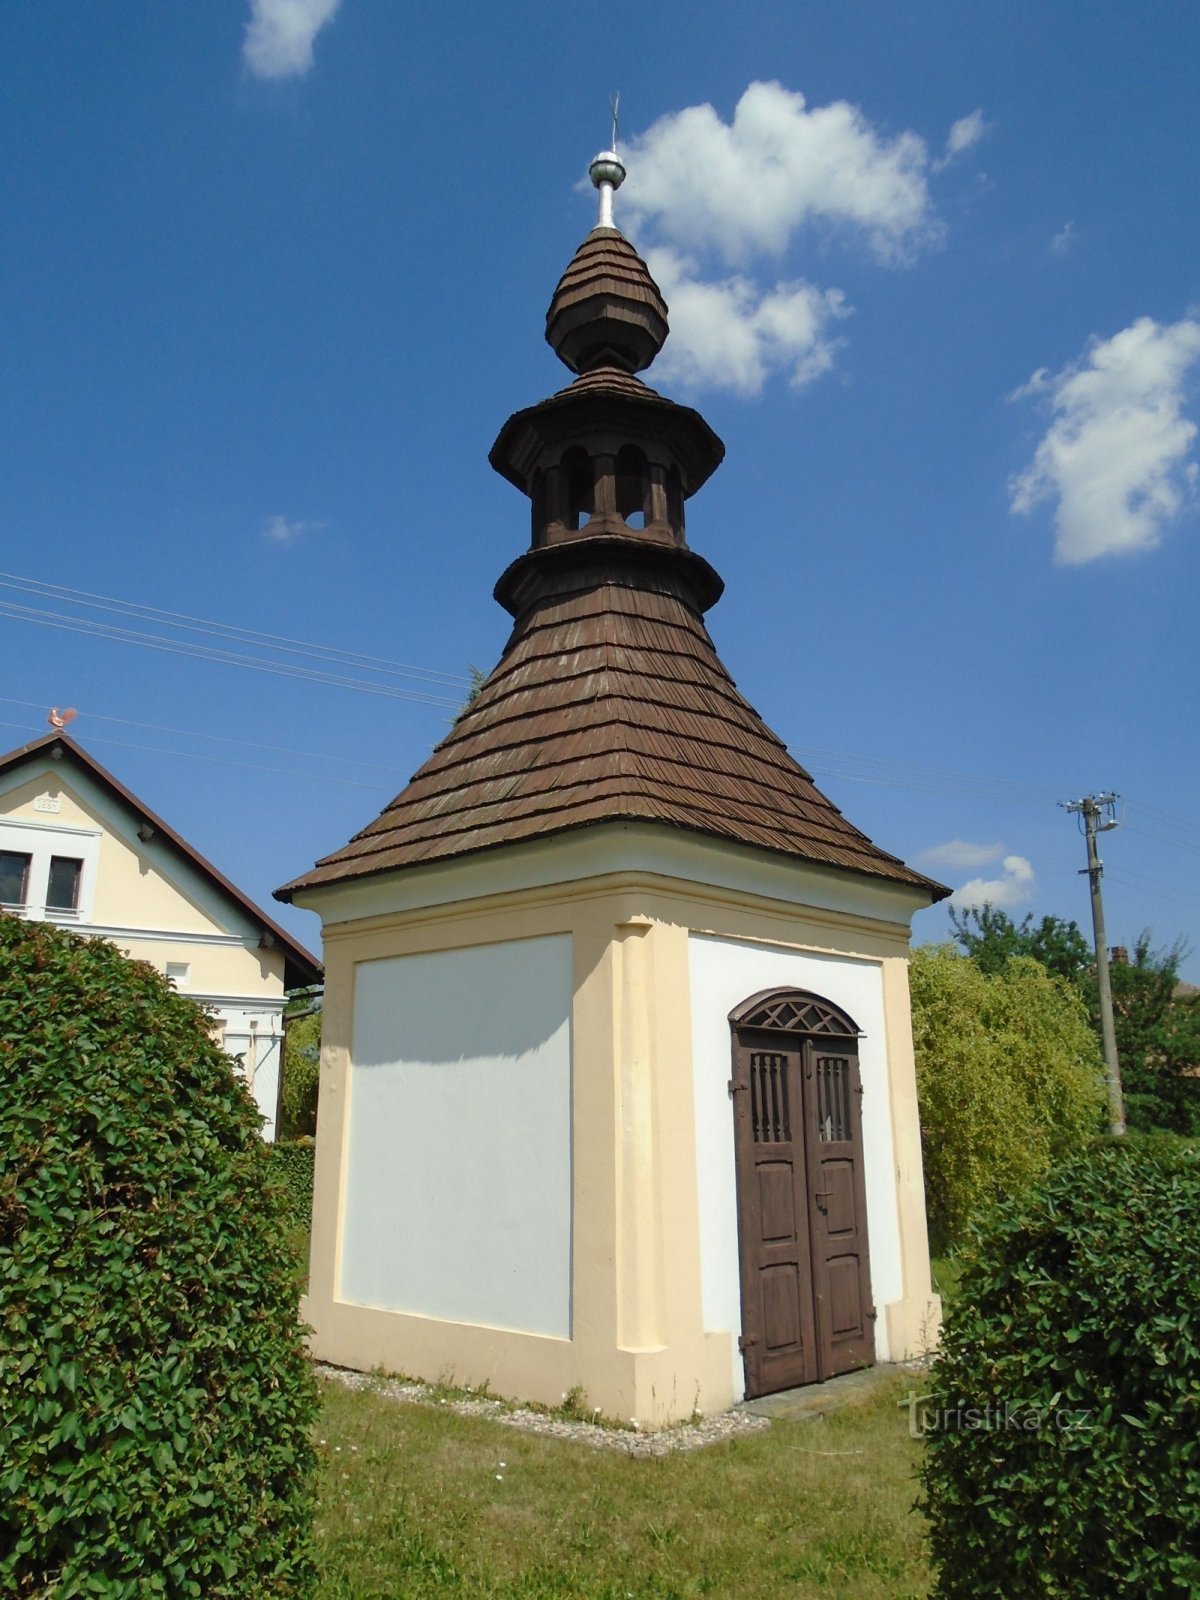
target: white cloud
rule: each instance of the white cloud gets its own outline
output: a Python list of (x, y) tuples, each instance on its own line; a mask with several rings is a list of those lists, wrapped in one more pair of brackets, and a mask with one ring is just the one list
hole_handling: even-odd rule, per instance
[(1003, 855), (1003, 845), (1000, 841), (990, 844), (979, 844), (959, 839), (955, 839), (921, 852), (921, 860), (931, 865), (963, 870), (980, 867), (999, 858)]
[[(620, 221), (642, 249), (668, 300), (672, 333), (655, 372), (697, 388), (724, 387), (751, 396), (777, 371), (799, 387), (830, 369), (839, 343), (831, 329), (851, 312), (842, 290), (815, 285), (803, 272), (782, 270), (785, 256), (806, 233), (855, 239), (883, 264), (907, 263), (942, 236), (926, 180), (934, 168), (926, 142), (912, 130), (886, 135), (846, 101), (810, 108), (803, 95), (774, 82), (751, 82), (726, 123), (708, 103), (663, 116), (627, 145), (628, 177), (619, 195)], [(983, 131), (981, 112), (956, 122), (946, 148), (967, 149)]]
[(998, 908), (1017, 906), (1031, 899), (1035, 885), (1035, 873), (1029, 861), (1020, 855), (1009, 855), (1002, 858), (1003, 876), (989, 880), (976, 877), (957, 889), (950, 898), (950, 903), (959, 907), (980, 907), (987, 903)]
[(290, 520), (281, 515), (275, 515), (266, 519), (262, 528), (262, 536), (269, 542), (286, 545), (296, 542), (305, 533), (319, 529), (323, 524), (314, 521)]
[(1013, 403), (1026, 398), (1042, 394), (1050, 387), (1051, 379), (1049, 369), (1043, 367), (1036, 370), (1026, 382), (1015, 389), (1006, 397), (1009, 402)]
[(1051, 253), (1060, 257), (1066, 254), (1073, 242), (1075, 224), (1073, 220), (1068, 220), (1058, 232), (1052, 238), (1049, 247)]
[(1045, 390), (1050, 395), (1054, 418), (1028, 467), (1010, 482), (1011, 511), (1026, 514), (1044, 500), (1055, 500), (1056, 558), (1062, 565), (1082, 564), (1102, 556), (1156, 548), (1165, 525), (1178, 516), (1195, 481), (1196, 467), (1188, 458), (1198, 427), (1183, 415), (1186, 377), (1200, 355), (1200, 322), (1188, 318), (1166, 327), (1145, 316), (1106, 341), (1094, 340), (1083, 358), (1048, 379), (1043, 369), (1010, 398), (1019, 398)]
[(905, 258), (938, 232), (925, 179), (930, 157), (924, 140), (911, 131), (887, 138), (877, 133), (859, 109), (843, 101), (809, 110), (803, 95), (774, 82), (754, 82), (743, 93), (728, 125), (708, 103), (665, 115), (629, 144), (629, 175), (621, 197), (636, 228), (648, 222), (657, 237), (683, 250), (712, 249), (730, 266), (744, 267), (757, 252), (779, 257), (799, 228), (810, 222), (852, 226), (864, 232), (874, 253), (883, 260)]
[(977, 144), (986, 130), (982, 109), (978, 108), (954, 122), (947, 137), (942, 157), (932, 164), (932, 171), (941, 171), (959, 156)]
[(341, 0), (251, 0), (251, 16), (247, 25), (242, 54), (247, 67), (257, 77), (272, 79), (305, 75), (313, 65), (313, 41), (319, 30), (333, 19)]
[(781, 281), (767, 288), (740, 274), (706, 282), (697, 277), (695, 262), (664, 246), (647, 252), (647, 263), (670, 305), (671, 336), (656, 366), (656, 376), (675, 378), (692, 387), (726, 387), (747, 396), (759, 392), (770, 371), (782, 368), (798, 388), (830, 369), (837, 342), (829, 336), (830, 325), (849, 314), (840, 290), (822, 290), (805, 281)]

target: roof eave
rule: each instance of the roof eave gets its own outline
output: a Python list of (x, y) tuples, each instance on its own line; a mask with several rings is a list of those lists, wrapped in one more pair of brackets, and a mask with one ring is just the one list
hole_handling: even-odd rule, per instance
[(593, 387), (574, 391), (572, 387), (511, 415), (504, 423), (488, 456), (491, 467), (523, 493), (527, 493), (540, 455), (548, 446), (565, 446), (576, 440), (584, 441), (609, 425), (636, 443), (638, 436), (664, 442), (676, 455), (685, 478), (684, 497), (689, 498), (700, 489), (724, 459), (725, 445), (697, 411), (654, 394), (635, 395), (618, 392), (606, 395), (603, 390)]
[[(40, 753), (51, 751), (56, 746), (153, 829), (210, 882), (236, 903), (251, 920), (260, 924), (272, 943), (280, 947), (284, 957), (286, 987), (305, 987), (323, 981), (323, 967), (319, 961), (159, 816), (84, 749), (63, 733), (57, 732), (42, 737), (0, 757), (0, 773), (13, 770)], [(301, 981), (293, 985), (286, 983), (288, 970)]]
[(734, 839), (730, 835), (658, 817), (639, 817), (631, 812), (577, 823), (569, 820), (543, 828), (534, 838), (471, 846), (400, 866), (365, 867), (362, 871), (349, 870), (313, 882), (312, 873), (304, 874), (274, 891), (274, 897), (291, 905), (296, 893), (312, 894), (394, 874), (402, 874), (520, 848), (540, 840), (617, 824), (638, 823), (675, 830), (793, 865), (799, 864), (928, 896), (930, 906), (948, 897), (953, 890), (899, 863), (904, 875), (827, 861), (819, 857), (783, 850), (773, 850), (760, 844)]

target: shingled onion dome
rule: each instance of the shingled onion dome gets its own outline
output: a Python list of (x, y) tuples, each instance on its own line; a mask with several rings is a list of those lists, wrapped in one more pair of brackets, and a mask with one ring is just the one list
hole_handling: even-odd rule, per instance
[(661, 349), (668, 335), (667, 306), (643, 259), (611, 222), (611, 193), (624, 179), (625, 169), (613, 152), (604, 152), (595, 158), (589, 170), (601, 194), (600, 220), (581, 245), (555, 289), (546, 318), (546, 340), (572, 372), (585, 373), (609, 366), (633, 374), (649, 366)]
[(928, 881), (879, 848), (840, 814), (736, 689), (708, 636), (703, 617), (724, 589), (717, 572), (685, 544), (684, 503), (722, 462), (725, 447), (698, 412), (659, 395), (636, 375), (654, 359), (667, 335), (667, 307), (644, 262), (612, 224), (612, 196), (626, 172), (610, 150), (597, 157), (589, 170), (600, 197), (599, 218), (557, 286), (547, 316), (546, 339), (576, 376), (567, 388), (507, 419), (489, 455), (492, 466), (532, 501), (532, 545), (503, 572), (494, 595), (516, 620), (501, 660), (427, 761), (374, 822), (278, 895), (541, 840), (550, 835), (607, 823), (653, 823), (788, 857), (925, 887)]

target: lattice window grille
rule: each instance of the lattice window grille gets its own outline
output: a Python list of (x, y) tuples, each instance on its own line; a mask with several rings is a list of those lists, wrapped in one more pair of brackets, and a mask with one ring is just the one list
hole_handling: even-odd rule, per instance
[(817, 999), (798, 996), (782, 996), (765, 1002), (751, 1013), (738, 1019), (743, 1027), (802, 1033), (812, 1036), (841, 1037), (853, 1037), (857, 1032), (844, 1016)]
[(752, 1053), (750, 1060), (750, 1083), (754, 1142), (758, 1144), (774, 1144), (790, 1142), (791, 1138), (787, 1055), (771, 1053)]
[(822, 1142), (842, 1142), (851, 1138), (850, 1104), (850, 1063), (847, 1057), (818, 1057), (816, 1062), (818, 1121), (819, 1136)]

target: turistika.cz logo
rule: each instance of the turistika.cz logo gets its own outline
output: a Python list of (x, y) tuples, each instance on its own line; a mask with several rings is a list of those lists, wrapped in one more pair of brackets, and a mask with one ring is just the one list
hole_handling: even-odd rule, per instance
[(1059, 1406), (1056, 1398), (1042, 1405), (1010, 1400), (977, 1406), (944, 1404), (940, 1396), (932, 1394), (919, 1394), (911, 1390), (905, 1398), (897, 1402), (898, 1409), (907, 1409), (910, 1435), (915, 1438), (955, 1431), (1014, 1432), (1029, 1433), (1049, 1431), (1061, 1434), (1088, 1430), (1091, 1426), (1092, 1410)]

